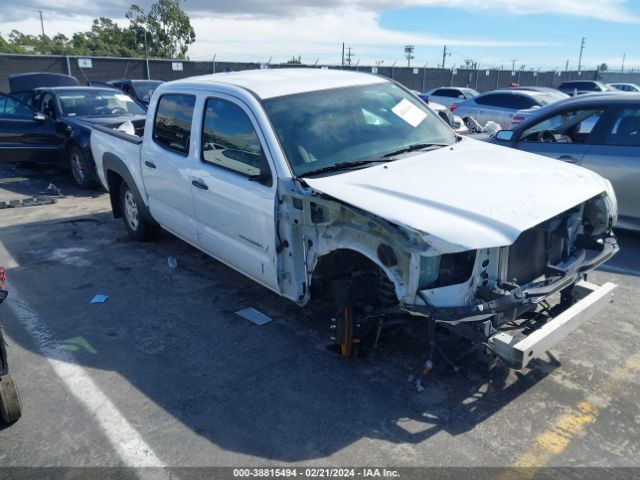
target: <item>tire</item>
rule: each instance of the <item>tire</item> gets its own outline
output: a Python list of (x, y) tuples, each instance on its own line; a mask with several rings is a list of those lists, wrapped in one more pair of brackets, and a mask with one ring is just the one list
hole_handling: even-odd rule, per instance
[(0, 378), (0, 417), (4, 423), (9, 424), (16, 422), (21, 416), (21, 404), (19, 395), (13, 379), (11, 375), (8, 374)]
[(67, 158), (69, 167), (71, 170), (72, 176), (76, 184), (82, 188), (87, 189), (91, 189), (97, 187), (98, 183), (94, 176), (94, 170), (92, 162), (83, 152), (81, 148), (76, 145), (72, 145), (68, 151)]
[(135, 191), (129, 187), (127, 183), (123, 181), (120, 187), (120, 206), (124, 223), (128, 233), (131, 238), (137, 241), (146, 241), (155, 237), (159, 230), (159, 226), (148, 221), (144, 217), (141, 210), (144, 207), (140, 198)]

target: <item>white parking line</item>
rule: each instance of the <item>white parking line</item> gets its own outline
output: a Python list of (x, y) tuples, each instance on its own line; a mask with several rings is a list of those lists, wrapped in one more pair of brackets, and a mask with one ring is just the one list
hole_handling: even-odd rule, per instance
[(73, 354), (61, 348), (60, 344), (37, 314), (22, 298), (12, 285), (8, 285), (9, 295), (6, 302), (26, 330), (34, 339), (43, 355), (71, 393), (81, 402), (95, 419), (123, 462), (126, 467), (137, 467), (136, 474), (140, 479), (165, 479), (174, 478), (165, 469), (165, 465), (131, 425), (81, 366)]

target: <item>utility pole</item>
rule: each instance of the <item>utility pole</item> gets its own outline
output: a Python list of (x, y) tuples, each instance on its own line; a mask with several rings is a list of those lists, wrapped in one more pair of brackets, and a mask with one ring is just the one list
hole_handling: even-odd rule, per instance
[(448, 46), (444, 45), (443, 54), (442, 67), (444, 70), (445, 66), (445, 61), (447, 54), (447, 47)]
[(569, 61), (567, 58), (565, 66), (565, 72), (567, 72), (569, 68)]
[(345, 44), (343, 41), (342, 46), (342, 67), (344, 67), (345, 57)]
[(581, 64), (583, 52), (585, 45), (585, 43), (586, 37), (582, 37), (578, 64), (578, 72), (582, 71), (581, 70)]
[(41, 28), (42, 36), (44, 40), (45, 34), (43, 20), (42, 10), (38, 10), (40, 18)]
[(512, 59), (512, 67), (511, 71), (514, 72), (515, 72), (515, 65), (516, 59)]
[(624, 71), (624, 66), (626, 55), (626, 53), (623, 53), (622, 61), (621, 72), (622, 74)]

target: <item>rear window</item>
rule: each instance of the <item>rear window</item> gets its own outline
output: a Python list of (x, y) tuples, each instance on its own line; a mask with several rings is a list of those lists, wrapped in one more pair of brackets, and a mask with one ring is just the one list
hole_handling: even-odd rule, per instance
[(562, 89), (572, 89), (570, 90), (576, 89), (579, 91), (599, 91), (600, 89), (595, 82), (564, 82), (561, 86)]
[(452, 89), (438, 89), (440, 90), (436, 90), (433, 94), (434, 96), (438, 96), (454, 98), (458, 98), (460, 94), (460, 92), (456, 90)]
[(497, 94), (489, 94), (475, 98), (476, 103), (483, 105), (498, 107), (503, 108), (507, 108), (514, 109), (513, 102), (513, 95), (496, 93)]
[(195, 100), (195, 96), (191, 95), (173, 94), (168, 94), (162, 96), (159, 100), (154, 121), (153, 138), (155, 142), (168, 149), (172, 150), (185, 156), (189, 154), (189, 145), (191, 129)]

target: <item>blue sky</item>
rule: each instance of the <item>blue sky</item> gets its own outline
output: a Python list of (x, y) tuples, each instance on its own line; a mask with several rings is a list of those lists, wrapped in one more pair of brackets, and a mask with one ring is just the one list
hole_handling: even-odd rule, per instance
[[(546, 70), (563, 69), (567, 59), (572, 69), (577, 66), (581, 36), (587, 38), (583, 59), (583, 68), (592, 68), (604, 62), (613, 70), (620, 70), (623, 53), (627, 53), (625, 67), (640, 69), (640, 0), (233, 0), (186, 0), (182, 5), (189, 14), (196, 33), (196, 43), (189, 48), (189, 58), (267, 62), (281, 62), (300, 55), (304, 63), (335, 64), (341, 62), (341, 44), (351, 46), (360, 65), (374, 65), (376, 61), (385, 61), (383, 65), (406, 64), (402, 47), (408, 44), (416, 45), (414, 66), (440, 64), (443, 44), (447, 44), (453, 54), (447, 58), (447, 66), (460, 65), (467, 58), (479, 62), (481, 67), (510, 66), (513, 58), (517, 65)], [(89, 30), (93, 18), (104, 15), (126, 26), (125, 13), (132, 1), (148, 8), (153, 0), (112, 0), (108, 2), (89, 2), (82, 0), (3, 0), (3, 8), (0, 12), (0, 34), (7, 35), (14, 28), (27, 33), (37, 34), (41, 31), (37, 10), (42, 10), (47, 34), (63, 33), (70, 37), (74, 32)]]
[[(611, 69), (620, 69), (623, 53), (627, 56), (626, 64), (640, 56), (640, 24), (615, 22), (588, 17), (554, 13), (518, 15), (496, 9), (472, 11), (458, 8), (426, 7), (411, 7), (381, 12), (379, 24), (383, 28), (416, 32), (428, 32), (442, 37), (451, 36), (453, 30), (457, 39), (469, 39), (488, 38), (506, 41), (516, 40), (548, 43), (544, 46), (481, 48), (470, 46), (452, 46), (452, 56), (447, 58), (447, 65), (459, 64), (468, 58), (494, 66), (503, 64), (510, 69), (512, 59), (516, 59), (516, 65), (522, 65), (551, 68), (564, 67), (567, 59), (571, 67), (576, 68), (578, 61), (581, 38), (586, 37), (582, 64), (590, 69), (605, 61)], [(426, 46), (415, 51), (416, 60), (423, 60), (431, 65), (442, 60), (442, 48)], [(631, 12), (640, 18), (640, 1), (626, 2)]]

